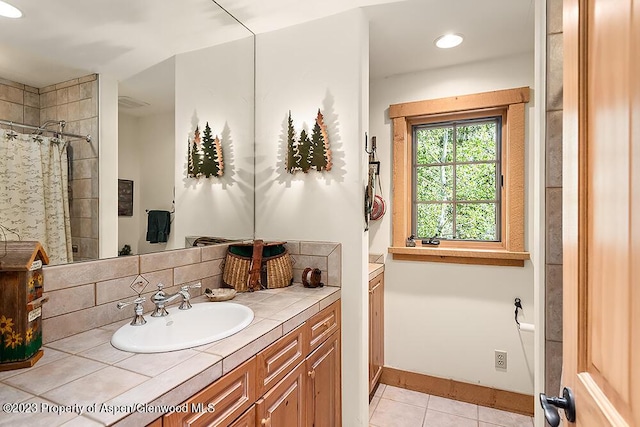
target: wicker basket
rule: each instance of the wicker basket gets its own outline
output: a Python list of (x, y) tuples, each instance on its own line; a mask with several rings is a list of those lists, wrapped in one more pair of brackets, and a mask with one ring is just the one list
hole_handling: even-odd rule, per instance
[(293, 281), (293, 270), (291, 258), (283, 242), (265, 243), (259, 239), (251, 243), (229, 245), (224, 264), (222, 281), (226, 286), (234, 288), (237, 292), (243, 292), (271, 288), (279, 288), (290, 286)]

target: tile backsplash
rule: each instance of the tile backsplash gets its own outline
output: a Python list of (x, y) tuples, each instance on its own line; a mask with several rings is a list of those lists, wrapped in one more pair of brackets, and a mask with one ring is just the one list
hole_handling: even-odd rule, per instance
[[(43, 307), (43, 343), (47, 343), (118, 321), (133, 317), (132, 305), (119, 310), (116, 305), (118, 301), (131, 301), (138, 295), (129, 287), (140, 274), (149, 282), (142, 295), (146, 297), (145, 312), (151, 311), (153, 307), (150, 298), (157, 289), (156, 284), (163, 283), (167, 293), (174, 293), (183, 285), (201, 281), (202, 288), (192, 290), (192, 296), (199, 296), (205, 288), (217, 288), (221, 286), (222, 268), (228, 244), (222, 244), (115, 258), (44, 267), (45, 293), (50, 299)], [(301, 282), (302, 271), (307, 267), (318, 268), (322, 271), (322, 282), (329, 286), (341, 287), (341, 247), (340, 243), (288, 241), (286, 245), (293, 260), (294, 282)]]

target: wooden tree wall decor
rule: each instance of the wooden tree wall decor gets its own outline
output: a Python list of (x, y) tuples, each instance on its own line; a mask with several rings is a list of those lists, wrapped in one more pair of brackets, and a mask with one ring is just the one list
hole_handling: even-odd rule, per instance
[(193, 139), (188, 138), (188, 176), (195, 178), (203, 177), (207, 178), (212, 177), (221, 177), (224, 172), (224, 165), (221, 141), (217, 135), (213, 138), (209, 123), (207, 122), (201, 139), (198, 125), (195, 129)]
[(290, 110), (288, 118), (287, 154), (286, 171), (292, 173), (299, 171), (306, 173), (312, 168), (318, 171), (329, 171), (332, 167), (332, 155), (329, 146), (329, 140), (325, 122), (319, 108), (312, 132), (310, 137), (303, 128), (297, 141), (295, 137), (295, 132)]

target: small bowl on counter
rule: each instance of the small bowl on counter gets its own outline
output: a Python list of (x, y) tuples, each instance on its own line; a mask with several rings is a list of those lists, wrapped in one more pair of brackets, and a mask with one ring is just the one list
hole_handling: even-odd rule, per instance
[(234, 298), (237, 293), (235, 289), (223, 288), (212, 289), (206, 288), (203, 294), (205, 296), (211, 301), (213, 302), (226, 301)]

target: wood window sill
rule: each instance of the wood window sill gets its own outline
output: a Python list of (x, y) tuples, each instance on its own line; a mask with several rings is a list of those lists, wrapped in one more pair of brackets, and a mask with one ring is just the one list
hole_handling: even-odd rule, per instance
[(465, 264), (509, 266), (513, 266), (524, 267), (524, 261), (530, 259), (530, 254), (527, 252), (514, 252), (505, 250), (491, 249), (478, 249), (442, 247), (389, 247), (388, 252), (392, 254), (394, 260), (418, 261), (427, 262), (439, 262)]

